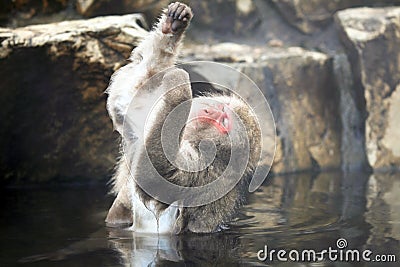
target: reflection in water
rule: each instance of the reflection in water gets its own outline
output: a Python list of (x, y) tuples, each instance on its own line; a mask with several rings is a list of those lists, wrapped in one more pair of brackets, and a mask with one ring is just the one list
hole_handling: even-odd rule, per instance
[[(33, 266), (166, 266), (174, 265), (205, 266), (242, 266), (266, 264), (257, 260), (257, 252), (266, 245), (271, 249), (299, 250), (306, 249), (314, 249), (318, 251), (336, 246), (337, 238), (345, 238), (348, 242), (348, 248), (361, 250), (370, 248), (374, 253), (395, 254), (400, 261), (400, 176), (396, 175), (323, 173), (316, 175), (306, 174), (276, 177), (268, 179), (265, 185), (249, 196), (249, 204), (243, 207), (237, 220), (231, 223), (231, 228), (221, 233), (202, 235), (189, 234), (178, 236), (139, 235), (126, 230), (105, 228), (103, 221), (110, 199), (105, 203), (105, 188), (97, 188), (73, 187), (60, 190), (7, 190), (2, 195), (2, 203), (8, 208), (2, 210), (1, 224), (0, 266), (10, 266), (18, 264)], [(273, 266), (316, 266), (302, 263), (280, 263), (275, 261), (266, 263)], [(318, 266), (334, 266), (329, 262), (320, 262)], [(383, 266), (397, 266), (394, 262)], [(47, 251), (54, 251), (47, 254), (42, 253)], [(344, 263), (340, 266), (352, 266)]]
[[(366, 195), (367, 201), (367, 211), (365, 214), (365, 219), (371, 226), (371, 233), (365, 246), (367, 248), (376, 247), (377, 252), (382, 253), (399, 253), (400, 229), (400, 175), (379, 174), (381, 175), (374, 174), (369, 177)], [(398, 256), (398, 262), (400, 262), (400, 257)]]
[[(161, 266), (170, 265), (174, 263), (184, 262), (200, 266), (207, 266), (208, 263), (213, 266), (218, 265), (227, 265), (234, 266), (241, 260), (238, 257), (239, 240), (237, 236), (218, 233), (213, 235), (195, 235), (175, 236), (137, 235), (130, 233), (132, 238), (126, 239), (121, 239), (119, 234), (118, 238), (111, 241), (113, 248), (119, 252), (123, 261), (123, 265), (128, 266)], [(116, 234), (115, 232), (110, 234)]]

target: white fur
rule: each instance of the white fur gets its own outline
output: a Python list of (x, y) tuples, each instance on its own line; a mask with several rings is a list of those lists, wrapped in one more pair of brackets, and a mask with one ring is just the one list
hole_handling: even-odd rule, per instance
[[(113, 74), (110, 84), (106, 91), (109, 95), (107, 103), (107, 109), (113, 121), (115, 129), (121, 134), (123, 133), (123, 125), (116, 120), (117, 115), (116, 112), (120, 112), (120, 115), (125, 116), (129, 105), (141, 86), (151, 75), (159, 72), (167, 68), (174, 66), (180, 45), (172, 34), (163, 34), (161, 31), (161, 25), (166, 20), (166, 16), (162, 15), (159, 22), (156, 26), (132, 52), (130, 59), (131, 63), (121, 68)], [(134, 114), (140, 114), (141, 110), (139, 107)], [(144, 95), (142, 100), (145, 102), (148, 95)]]
[(162, 234), (171, 233), (175, 225), (176, 220), (178, 216), (179, 207), (176, 202), (172, 204), (159, 215), (158, 220), (156, 214), (155, 216), (156, 205), (155, 201), (150, 202), (147, 208), (140, 199), (137, 194), (135, 188), (131, 187), (133, 191), (131, 193), (132, 197), (133, 215), (133, 224), (130, 228), (130, 230), (140, 233), (157, 233)]
[(179, 38), (172, 34), (163, 34), (161, 30), (163, 22), (167, 19), (164, 13), (156, 26), (132, 52), (129, 64), (121, 68), (113, 74), (110, 84), (106, 91), (108, 95), (107, 108), (114, 125), (115, 130), (119, 132), (122, 136), (127, 149), (120, 161), (113, 179), (114, 188), (113, 192), (129, 191), (128, 197), (116, 197), (127, 207), (131, 207), (133, 212), (133, 223), (131, 230), (138, 232), (149, 233), (170, 233), (174, 227), (179, 208), (174, 205), (172, 205), (161, 213), (157, 221), (155, 214), (155, 205), (152, 203), (146, 207), (137, 194), (135, 181), (131, 177), (130, 167), (135, 168), (135, 166), (129, 166), (131, 163), (136, 164), (137, 160), (135, 160), (139, 153), (136, 153), (137, 146), (135, 144), (143, 141), (146, 137), (146, 133), (154, 123), (155, 114), (157, 113), (157, 106), (152, 116), (148, 116), (154, 104), (162, 93), (163, 88), (151, 88), (152, 90), (148, 92), (143, 90), (142, 85), (153, 75), (167, 68), (174, 66), (180, 45)]

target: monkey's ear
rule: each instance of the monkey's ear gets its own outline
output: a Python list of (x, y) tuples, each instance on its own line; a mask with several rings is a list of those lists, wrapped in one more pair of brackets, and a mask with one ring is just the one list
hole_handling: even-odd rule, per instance
[(117, 199), (116, 199), (113, 204), (109, 211), (105, 221), (106, 221), (106, 225), (109, 227), (125, 227), (130, 226), (133, 224), (133, 220), (132, 211), (126, 207)]

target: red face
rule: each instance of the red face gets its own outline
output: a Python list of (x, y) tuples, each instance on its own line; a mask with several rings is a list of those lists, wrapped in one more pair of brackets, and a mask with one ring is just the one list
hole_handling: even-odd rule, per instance
[(213, 105), (208, 105), (206, 104), (196, 107), (190, 117), (195, 124), (194, 128), (198, 128), (202, 124), (210, 125), (215, 126), (218, 132), (222, 134), (226, 134), (230, 132), (232, 128), (232, 117), (230, 113), (230, 109), (227, 104), (218, 103)]

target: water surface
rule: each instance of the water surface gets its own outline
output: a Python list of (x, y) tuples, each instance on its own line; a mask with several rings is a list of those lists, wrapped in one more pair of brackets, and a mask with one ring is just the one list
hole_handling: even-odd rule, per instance
[[(113, 199), (106, 195), (107, 186), (64, 186), (40, 188), (9, 188), (1, 192), (2, 207), (0, 225), (0, 266), (215, 266), (400, 266), (400, 175), (376, 174), (372, 175), (362, 174), (321, 173), (323, 174), (304, 174), (269, 178), (258, 191), (250, 195), (248, 204), (242, 208), (238, 219), (231, 223), (230, 229), (221, 233), (202, 235), (188, 234), (176, 237), (152, 235), (140, 235), (124, 230), (106, 228), (103, 222), (107, 211)], [(355, 262), (334, 262), (327, 260), (316, 262), (283, 262), (276, 259), (261, 261), (257, 258), (257, 252), (267, 246), (269, 250), (301, 251), (307, 249), (321, 251), (330, 247), (337, 249), (337, 241), (340, 237), (347, 242), (347, 248), (362, 251), (369, 249), (373, 254), (396, 255), (397, 263)]]

